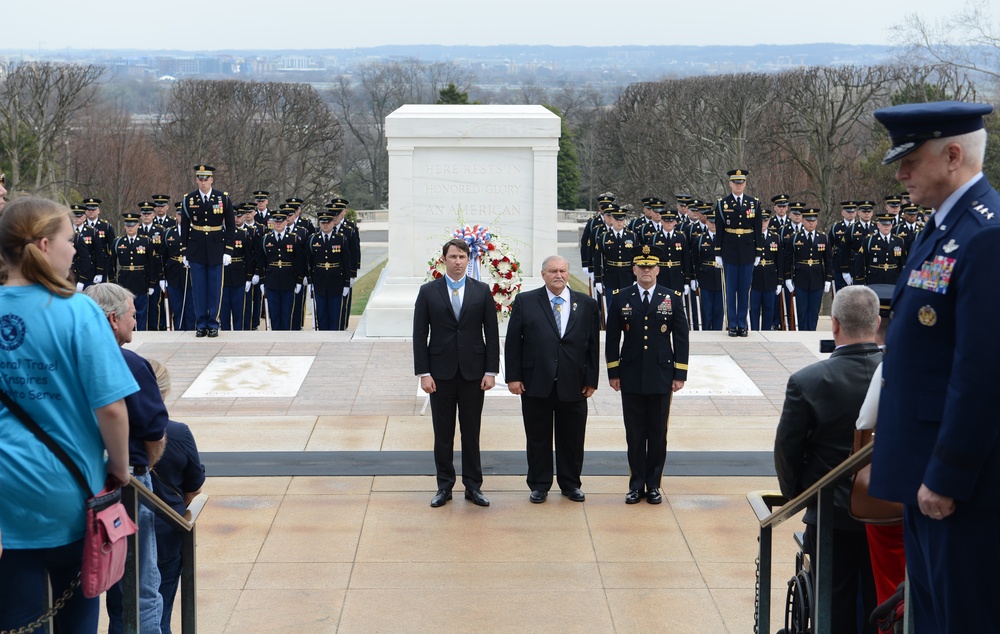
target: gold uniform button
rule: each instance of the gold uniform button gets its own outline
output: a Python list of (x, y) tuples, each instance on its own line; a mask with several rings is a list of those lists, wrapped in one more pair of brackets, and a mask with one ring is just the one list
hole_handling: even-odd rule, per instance
[(648, 336), (644, 336), (643, 338), (644, 340), (648, 340)]
[(644, 346), (644, 350), (648, 350), (648, 346)]
[(648, 330), (648, 326), (644, 326), (644, 330)]

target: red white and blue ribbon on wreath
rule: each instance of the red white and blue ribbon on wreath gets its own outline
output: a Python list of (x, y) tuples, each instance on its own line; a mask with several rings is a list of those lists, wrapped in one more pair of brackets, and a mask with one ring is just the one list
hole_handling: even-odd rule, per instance
[(464, 228), (456, 229), (453, 234), (453, 238), (464, 240), (470, 246), (470, 259), (468, 267), (468, 274), (472, 279), (481, 280), (480, 269), (480, 262), (482, 258), (489, 250), (489, 243), (491, 236), (487, 227), (477, 224), (473, 226), (466, 225)]

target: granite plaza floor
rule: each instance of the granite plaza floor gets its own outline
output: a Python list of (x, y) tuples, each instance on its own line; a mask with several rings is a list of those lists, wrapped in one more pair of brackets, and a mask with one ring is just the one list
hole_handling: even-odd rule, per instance
[[(373, 340), (342, 333), (223, 332), (218, 339), (195, 339), (193, 333), (137, 333), (131, 348), (168, 365), (174, 385), (166, 401), (173, 418), (191, 425), (210, 476), (204, 488), (211, 498), (198, 523), (199, 632), (752, 632), (757, 524), (744, 496), (749, 490), (777, 488), (769, 456), (788, 374), (820, 358), (818, 340), (829, 335), (829, 320), (822, 320), (819, 333), (755, 333), (737, 340), (720, 333), (692, 333), (691, 379), (672, 405), (664, 505), (625, 505), (627, 467), (619, 397), (604, 380), (590, 403), (583, 485), (588, 500), (577, 504), (554, 493), (544, 505), (530, 505), (525, 481), (524, 444), (518, 400), (501, 387), (488, 394), (483, 413), (482, 447), (488, 508), (478, 508), (458, 495), (442, 509), (428, 507), (434, 489), (431, 424), (412, 372), (411, 344), (404, 340)], [(795, 551), (790, 534), (802, 525), (795, 519), (776, 530), (772, 630), (776, 630)]]

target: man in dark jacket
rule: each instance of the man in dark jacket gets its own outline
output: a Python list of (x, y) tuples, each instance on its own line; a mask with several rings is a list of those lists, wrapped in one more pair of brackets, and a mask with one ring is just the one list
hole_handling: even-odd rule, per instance
[(596, 300), (568, 288), (569, 264), (564, 258), (554, 255), (546, 258), (542, 264), (541, 274), (545, 287), (518, 294), (513, 305), (506, 340), (506, 376), (509, 392), (521, 396), (521, 405), (527, 443), (528, 483), (531, 503), (544, 503), (553, 481), (553, 433), (555, 438), (557, 478), (562, 494), (577, 502), (585, 501), (580, 478), (584, 457), (584, 442), (589, 398), (598, 387), (600, 314)]
[[(847, 286), (836, 294), (831, 311), (833, 336), (837, 347), (830, 357), (798, 371), (789, 378), (784, 404), (775, 439), (774, 460), (781, 493), (790, 499), (799, 495), (848, 457), (852, 447), (855, 423), (873, 374), (883, 356), (874, 339), (879, 323), (879, 299), (873, 290), (862, 286)], [(857, 605), (860, 591), (863, 609), (862, 620), (867, 624), (868, 616), (877, 603), (864, 525), (848, 516), (850, 483), (845, 478), (834, 492), (833, 542), (834, 554), (832, 573), (833, 591), (832, 632), (856, 632), (858, 620)], [(813, 503), (804, 516), (806, 549), (815, 562), (817, 509)], [(865, 626), (864, 632), (876, 632), (874, 626)]]
[(434, 434), (434, 451), (438, 489), (431, 502), (431, 507), (441, 507), (451, 498), (456, 479), (453, 457), (456, 409), (461, 432), (462, 452), (462, 476), (466, 499), (479, 506), (489, 506), (489, 501), (482, 493), (482, 471), (479, 447), (482, 408), (485, 392), (495, 386), (495, 378), (499, 371), (499, 332), (495, 305), (489, 285), (468, 277), (469, 245), (461, 239), (453, 239), (444, 244), (442, 252), (447, 268), (446, 275), (421, 286), (415, 303), (413, 322), (413, 349), (415, 374), (420, 377), (420, 388), (430, 396)]

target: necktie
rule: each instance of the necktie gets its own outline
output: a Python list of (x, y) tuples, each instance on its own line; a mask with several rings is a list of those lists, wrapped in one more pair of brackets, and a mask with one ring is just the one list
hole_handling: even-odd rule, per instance
[(562, 336), (562, 320), (561, 305), (565, 302), (562, 297), (557, 296), (552, 299), (551, 302), (553, 306), (553, 312), (557, 328), (557, 332)]
[(642, 294), (643, 298), (642, 300), (644, 309), (648, 310), (649, 306), (649, 291), (647, 290), (643, 290)]

